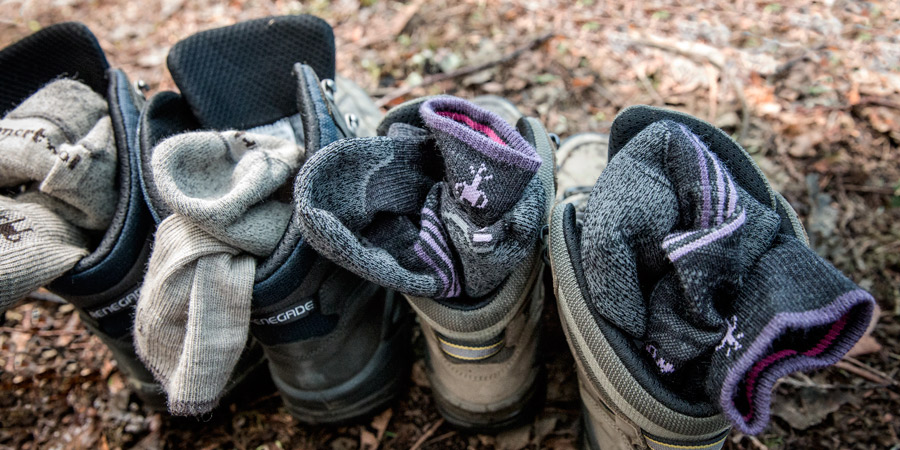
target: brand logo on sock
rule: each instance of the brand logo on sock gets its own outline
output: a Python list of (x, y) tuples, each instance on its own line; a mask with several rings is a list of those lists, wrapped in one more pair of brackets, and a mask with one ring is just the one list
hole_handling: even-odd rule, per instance
[(81, 156), (77, 155), (71, 155), (65, 150), (60, 151), (51, 141), (45, 133), (45, 128), (40, 128), (35, 130), (29, 129), (21, 129), (0, 127), (0, 138), (11, 137), (17, 137), (26, 140), (30, 139), (33, 143), (43, 143), (46, 149), (61, 159), (65, 163), (67, 168), (74, 169), (81, 160)]
[(316, 308), (313, 300), (309, 300), (304, 303), (281, 312), (264, 318), (251, 318), (251, 323), (257, 325), (277, 325), (295, 321), (307, 316)]
[(737, 322), (736, 316), (732, 316), (731, 321), (726, 320), (727, 328), (726, 334), (720, 343), (715, 349), (717, 351), (723, 348), (727, 348), (726, 356), (730, 356), (730, 352), (733, 350), (738, 350), (742, 348), (742, 346), (738, 340), (744, 337), (744, 333), (733, 334), (736, 330)]
[(494, 175), (481, 176), (486, 169), (486, 165), (482, 164), (476, 173), (474, 166), (470, 166), (470, 172), (474, 175), (474, 179), (469, 183), (459, 182), (454, 185), (457, 195), (462, 199), (467, 200), (474, 208), (484, 208), (488, 202), (485, 192), (479, 189), (481, 182), (492, 179)]
[(244, 144), (247, 149), (251, 149), (255, 147), (256, 146), (256, 142), (252, 140), (247, 137), (245, 132), (238, 132), (233, 136), (242, 140)]
[(674, 365), (668, 362), (662, 357), (658, 355), (658, 351), (656, 347), (651, 344), (647, 344), (645, 349), (650, 355), (654, 360), (659, 369), (663, 373), (670, 373), (674, 372)]
[(33, 232), (33, 230), (25, 217), (14, 217), (11, 212), (0, 213), (0, 233), (6, 242), (15, 243), (20, 242), (26, 232)]
[(88, 311), (88, 314), (93, 318), (98, 320), (131, 307), (135, 304), (139, 297), (139, 290), (137, 287), (125, 296), (102, 307)]

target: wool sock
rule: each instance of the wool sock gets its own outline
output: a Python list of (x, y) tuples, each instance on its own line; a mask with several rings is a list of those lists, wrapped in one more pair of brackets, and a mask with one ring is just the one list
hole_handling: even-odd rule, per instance
[(88, 230), (103, 230), (109, 225), (117, 203), (116, 172), (116, 150), (106, 100), (81, 82), (61, 78), (41, 88), (0, 120), (0, 187), (20, 192), (7, 197), (0, 197), (0, 306), (1, 311), (30, 292), (66, 272), (89, 252)]
[[(590, 298), (601, 315), (640, 342), (663, 380), (684, 384), (686, 371), (709, 366), (704, 380), (696, 381), (743, 433), (760, 433), (768, 420), (770, 393), (776, 379), (788, 373), (833, 364), (859, 339), (868, 325), (874, 300), (805, 245), (797, 236), (782, 231), (781, 218), (773, 205), (767, 205), (754, 198), (702, 138), (684, 124), (662, 119), (641, 130), (612, 158), (593, 189), (587, 205), (582, 238), (582, 253)], [(753, 165), (750, 157), (740, 164)]]
[(291, 206), (274, 198), (277, 190), (289, 180), (303, 161), (303, 150), (293, 142), (271, 136), (235, 131), (215, 132), (204, 131), (180, 134), (162, 141), (154, 150), (151, 163), (155, 185), (173, 214), (162, 221), (156, 233), (155, 244), (136, 311), (135, 345), (138, 353), (167, 391), (170, 412), (177, 415), (195, 415), (208, 412), (216, 405), (247, 341), (256, 258), (271, 254), (287, 228), (292, 210)]
[(297, 219), (305, 236), (316, 250), (371, 281), (411, 295), (433, 298), (482, 297), (498, 286), (533, 246), (541, 227), (543, 188), (534, 174), (542, 162), (533, 147), (501, 118), (460, 99), (442, 96), (402, 105), (388, 114), (392, 119), (378, 127), (386, 136), (345, 140), (332, 144), (313, 155), (301, 170), (296, 183)]
[(285, 183), (296, 171), (303, 159), (303, 150), (293, 142), (271, 136), (237, 131), (220, 132), (196, 132), (180, 134), (162, 142), (154, 150), (152, 162), (154, 178), (162, 198), (176, 214), (181, 214), (212, 235), (229, 244), (258, 256), (269, 255), (283, 234), (292, 212), (291, 206), (282, 201), (263, 201)]
[(0, 196), (0, 314), (36, 289), (55, 279), (70, 269), (82, 258), (88, 254), (88, 240), (83, 232), (43, 205), (36, 203), (19, 201)]
[(438, 97), (423, 103), (419, 110), (428, 130), (432, 132), (444, 162), (447, 190), (471, 222), (478, 227), (485, 227), (495, 222), (521, 198), (523, 190), (540, 166), (541, 161), (536, 152), (515, 129), (498, 116), (459, 98), (447, 97)]

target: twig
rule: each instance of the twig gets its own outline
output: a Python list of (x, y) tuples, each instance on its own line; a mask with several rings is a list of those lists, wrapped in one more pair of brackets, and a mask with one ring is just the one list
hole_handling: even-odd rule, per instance
[(751, 442), (757, 449), (764, 450), (768, 450), (768, 447), (762, 443), (759, 439), (754, 436), (750, 435), (747, 436)]
[(704, 66), (705, 71), (709, 79), (710, 84), (709, 91), (709, 108), (708, 121), (714, 124), (718, 115), (717, 110), (718, 106), (717, 104), (719, 92), (718, 81), (718, 77), (715, 69), (712, 64), (707, 62)]
[(665, 106), (666, 105), (665, 101), (655, 88), (652, 85), (645, 73), (644, 67), (640, 66), (634, 66), (635, 72), (639, 79), (642, 85), (652, 98), (656, 102), (661, 106)]
[(884, 195), (893, 195), (897, 193), (896, 189), (889, 187), (880, 187), (874, 186), (860, 185), (844, 184), (843, 186), (845, 190), (859, 192), (872, 193)]
[(883, 98), (870, 96), (866, 96), (861, 98), (858, 104), (853, 106), (875, 105), (887, 107), (900, 110), (900, 103)]
[(359, 49), (363, 49), (377, 43), (400, 35), (414, 16), (425, 2), (424, 0), (417, 0), (406, 6), (393, 20), (390, 29), (387, 33), (378, 33), (378, 35), (368, 36), (355, 44)]
[(248, 409), (272, 399), (280, 396), (281, 394), (277, 392), (270, 394), (256, 399), (248, 405), (247, 406)]
[(386, 105), (392, 101), (408, 94), (417, 88), (425, 87), (440, 82), (461, 77), (484, 70), (491, 67), (509, 62), (517, 58), (523, 53), (532, 49), (542, 44), (554, 36), (552, 32), (541, 36), (517, 48), (513, 51), (497, 59), (480, 64), (466, 67), (450, 72), (430, 75), (424, 78), (421, 84), (414, 86), (408, 84), (398, 88), (388, 93), (376, 102), (376, 106), (380, 108)]
[(750, 440), (753, 447), (759, 450), (768, 450), (768, 447), (765, 445), (754, 436), (750, 435), (746, 435), (740, 432), (736, 432), (731, 440), (736, 444), (744, 440), (745, 438)]
[(799, 388), (811, 388), (825, 390), (845, 390), (849, 391), (866, 390), (885, 386), (882, 384), (876, 384), (868, 383), (857, 385), (822, 384), (811, 381), (800, 380), (790, 377), (785, 377), (778, 380), (777, 385), (784, 385)]
[(430, 426), (425, 432), (414, 444), (411, 448), (411, 450), (419, 450), (423, 445), (427, 439), (433, 435), (440, 426), (444, 423), (444, 419), (441, 418)]
[(458, 433), (455, 431), (450, 431), (448, 432), (443, 434), (427, 442), (426, 445), (431, 445), (449, 438), (456, 435)]
[(889, 375), (884, 372), (871, 367), (853, 357), (846, 356), (842, 359), (864, 370), (866, 370), (886, 379), (892, 379)]
[(840, 361), (834, 364), (834, 367), (845, 370), (872, 382), (882, 385), (889, 386), (898, 384), (895, 380), (889, 379), (881, 376), (867, 369), (857, 367), (845, 361)]
[(822, 50), (826, 49), (828, 45), (820, 44), (812, 48), (805, 49), (804, 53), (791, 59), (777, 67), (771, 77), (773, 81), (775, 80), (779, 80), (787, 76), (790, 71), (794, 68), (794, 66), (801, 62), (812, 60), (810, 53), (814, 55)]
[(576, 415), (581, 413), (581, 408), (567, 408), (561, 407), (547, 406), (543, 411), (546, 413), (552, 413), (566, 415)]
[(635, 44), (647, 46), (674, 53), (693, 59), (702, 63), (708, 62), (720, 70), (724, 78), (732, 87), (741, 105), (741, 125), (738, 135), (738, 142), (742, 141), (749, 131), (750, 119), (749, 105), (743, 90), (743, 84), (726, 69), (726, 57), (714, 48), (703, 44), (684, 45), (680, 46), (674, 45), (662, 39), (646, 35), (645, 38), (633, 41)]

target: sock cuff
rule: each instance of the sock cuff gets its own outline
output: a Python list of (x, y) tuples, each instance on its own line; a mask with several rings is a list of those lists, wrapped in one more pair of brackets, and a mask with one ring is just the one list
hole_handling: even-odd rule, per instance
[(426, 125), (433, 130), (446, 133), (463, 142), (471, 148), (477, 150), (489, 159), (510, 164), (520, 169), (534, 173), (538, 170), (542, 162), (536, 151), (512, 126), (499, 116), (462, 99), (445, 96), (439, 96), (421, 103), (419, 111)]
[(87, 134), (102, 117), (108, 115), (108, 106), (105, 99), (86, 85), (78, 81), (62, 78), (48, 83), (25, 100), (6, 115), (5, 119), (23, 120), (32, 119), (40, 119), (48, 122), (62, 131), (66, 140), (70, 142), (75, 142)]
[[(830, 302), (818, 309), (778, 312), (770, 316), (754, 337), (750, 331), (741, 332), (743, 325), (737, 315), (729, 319), (728, 332), (717, 348), (713, 364), (728, 371), (716, 370), (708, 382), (723, 411), (740, 432), (756, 435), (764, 430), (769, 421), (772, 392), (778, 379), (794, 372), (809, 371), (831, 365), (839, 361), (864, 334), (871, 319), (875, 301), (869, 293), (861, 289), (853, 289), (837, 296)], [(741, 352), (741, 340), (747, 339), (746, 350)], [(751, 317), (746, 322), (762, 321), (762, 317)], [(726, 349), (734, 350), (732, 358), (727, 357)]]
[(176, 214), (165, 219), (157, 230), (156, 242), (135, 312), (134, 344), (138, 355), (167, 392), (170, 413), (178, 415), (195, 415), (209, 412), (218, 402), (244, 347), (248, 336), (255, 263), (254, 259), (216, 239), (180, 215)]

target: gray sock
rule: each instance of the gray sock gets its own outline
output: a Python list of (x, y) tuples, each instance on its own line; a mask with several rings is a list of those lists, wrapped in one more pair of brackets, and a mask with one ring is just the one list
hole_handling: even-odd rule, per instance
[(257, 260), (251, 255), (264, 256), (271, 253), (284, 233), (292, 211), (291, 206), (271, 197), (287, 182), (302, 162), (304, 151), (293, 142), (270, 136), (235, 131), (186, 133), (164, 140), (154, 150), (152, 160), (153, 178), (162, 198), (174, 213), (162, 221), (156, 233), (155, 244), (136, 311), (135, 343), (138, 354), (160, 381), (167, 392), (170, 412), (179, 415), (198, 415), (209, 411), (216, 405), (248, 338), (251, 298)]
[(534, 149), (503, 119), (462, 100), (449, 97), (438, 97), (425, 101), (406, 104), (389, 113), (390, 117), (403, 119), (381, 124), (388, 136), (343, 140), (317, 152), (302, 168), (296, 184), (297, 218), (305, 236), (317, 251), (376, 283), (413, 295), (434, 298), (452, 298), (464, 294), (477, 298), (496, 288), (532, 247), (541, 227), (543, 188), (534, 175), (541, 162)]
[(21, 202), (0, 196), (0, 314), (4, 311), (36, 289), (55, 279), (70, 269), (82, 258), (88, 254), (88, 240), (81, 230), (61, 218), (51, 210), (37, 203)]
[[(767, 422), (771, 388), (779, 376), (798, 370), (807, 370), (836, 362), (864, 332), (870, 317), (874, 299), (814, 253), (795, 235), (784, 232), (775, 205), (766, 205), (748, 193), (726, 164), (686, 124), (663, 119), (645, 127), (613, 157), (595, 185), (587, 205), (582, 238), (582, 254), (590, 296), (599, 314), (640, 341), (664, 380), (705, 391), (742, 432), (759, 433)], [(708, 367), (704, 380), (684, 381), (685, 372), (695, 374), (696, 367)], [(744, 169), (753, 163), (750, 157), (730, 165)]]
[(116, 178), (116, 152), (106, 100), (79, 81), (61, 79), (44, 86), (6, 115), (0, 122), (0, 187), (17, 188), (25, 191), (10, 197), (0, 197), (0, 310), (66, 272), (88, 253), (89, 243), (84, 230), (103, 230), (109, 225), (117, 202)]
[(0, 150), (4, 155), (0, 162), (0, 188), (34, 183), (40, 195), (31, 199), (45, 204), (74, 225), (85, 229), (102, 230), (107, 227), (113, 215), (118, 197), (114, 183), (116, 174), (116, 151), (105, 99), (80, 82), (63, 78), (46, 85), (0, 120)]

